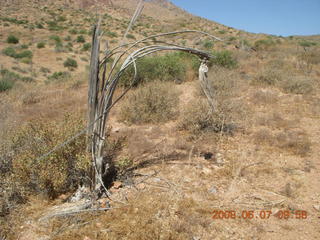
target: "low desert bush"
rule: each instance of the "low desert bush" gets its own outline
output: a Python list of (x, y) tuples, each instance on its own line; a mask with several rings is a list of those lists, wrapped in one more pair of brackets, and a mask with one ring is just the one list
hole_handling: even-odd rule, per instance
[(202, 43), (203, 47), (206, 49), (212, 49), (214, 45), (213, 41), (209, 40), (204, 40)]
[(221, 51), (217, 51), (213, 52), (213, 54), (214, 58), (210, 59), (210, 65), (215, 65), (231, 69), (236, 67), (237, 66), (237, 62), (235, 58), (232, 56), (232, 52), (231, 52), (227, 50), (223, 50)]
[(37, 43), (37, 48), (42, 49), (40, 48), (45, 48), (45, 43), (44, 42), (41, 42)]
[(3, 92), (7, 91), (13, 88), (14, 84), (14, 81), (6, 79), (2, 79), (1, 77), (0, 82), (0, 93)]
[(258, 50), (268, 50), (275, 46), (276, 43), (274, 42), (272, 38), (269, 38), (265, 39), (257, 40), (254, 44), (254, 48)]
[(69, 33), (74, 35), (78, 33), (79, 32), (75, 29), (71, 29), (70, 28)]
[(30, 47), (26, 44), (23, 44), (19, 47), (22, 49), (28, 49)]
[(9, 56), (15, 58), (27, 58), (31, 59), (33, 56), (33, 55), (32, 51), (28, 50), (25, 50), (21, 52), (17, 52), (14, 48), (9, 47), (7, 48), (6, 48), (2, 51), (4, 55)]
[(277, 102), (278, 100), (278, 96), (275, 92), (262, 90), (258, 90), (254, 92), (251, 98), (251, 101), (256, 104), (272, 104)]
[(7, 39), (7, 43), (15, 44), (19, 43), (19, 39), (15, 36), (13, 35), (9, 35)]
[(284, 150), (303, 157), (307, 155), (310, 152), (312, 144), (307, 135), (303, 131), (299, 130), (289, 130), (281, 131), (274, 133), (267, 127), (263, 127), (254, 133), (254, 139), (257, 144), (265, 144), (276, 147), (282, 150)]
[(270, 68), (266, 68), (268, 69), (263, 70), (257, 74), (252, 83), (262, 85), (271, 85), (273, 86), (279, 83), (283, 79), (284, 75), (282, 72), (276, 69)]
[(184, 79), (185, 75), (186, 67), (182, 63), (181, 57), (179, 55), (170, 53), (162, 56), (152, 56), (143, 58), (138, 60), (136, 64), (137, 64), (137, 68), (138, 72), (137, 75), (137, 79), (135, 83), (131, 82), (132, 78), (134, 75), (134, 69), (132, 65), (122, 76), (119, 83), (123, 86), (128, 86), (132, 84), (136, 86), (143, 83), (150, 82), (155, 80), (166, 81), (173, 81), (175, 80), (180, 82)]
[(300, 156), (305, 156), (310, 152), (312, 144), (308, 137), (303, 131), (299, 130), (292, 130), (288, 131), (284, 131), (277, 134), (276, 134), (275, 138), (277, 146), (293, 153)]
[(87, 51), (91, 49), (91, 43), (84, 43), (82, 49), (80, 50), (84, 51)]
[(55, 43), (61, 43), (62, 42), (60, 37), (56, 35), (52, 35), (48, 38), (51, 40), (55, 41)]
[(52, 75), (48, 76), (48, 81), (47, 79), (46, 83), (56, 82), (59, 82), (67, 80), (71, 76), (70, 73), (66, 72), (54, 72)]
[(63, 148), (56, 151), (50, 155), (41, 159), (37, 159), (60, 143), (72, 136), (85, 126), (84, 120), (76, 116), (66, 116), (62, 122), (52, 122), (48, 123), (43, 120), (38, 120), (27, 124), (14, 131), (9, 148), (11, 152), (11, 176), (15, 176), (15, 181), (31, 192), (46, 194), (48, 197), (53, 198), (60, 194), (77, 188), (79, 184), (86, 182), (86, 177), (89, 171), (90, 161), (86, 153), (86, 136), (81, 136), (76, 139)]
[(9, 90), (14, 87), (15, 82), (19, 80), (23, 80), (24, 77), (14, 72), (12, 72), (6, 69), (2, 69), (0, 72), (0, 92), (3, 92)]
[(181, 114), (181, 119), (179, 123), (179, 130), (186, 130), (194, 135), (199, 135), (212, 132), (213, 133), (225, 133), (232, 134), (236, 127), (236, 125), (229, 122), (230, 119), (220, 111), (213, 112), (210, 107), (206, 99), (203, 98), (193, 102), (189, 103)]
[(286, 93), (301, 94), (309, 94), (313, 91), (314, 81), (311, 79), (307, 77), (302, 77), (294, 76), (296, 77), (288, 78), (281, 83), (280, 85), (282, 88)]
[(223, 68), (217, 66), (213, 66), (208, 74), (209, 78), (208, 79), (210, 86), (208, 87), (213, 93), (216, 104), (214, 113), (210, 108), (207, 99), (200, 85), (198, 86), (196, 94), (199, 99), (196, 103), (191, 103), (185, 108), (185, 112), (180, 116), (183, 116), (180, 124), (181, 128), (187, 130), (193, 134), (198, 135), (207, 132), (218, 132), (226, 134), (233, 134), (234, 131), (238, 129), (243, 129), (247, 123), (246, 119), (250, 116), (245, 101), (239, 99), (238, 97), (241, 92), (238, 76), (235, 71)]
[(79, 37), (78, 35), (76, 41), (79, 43), (84, 43), (86, 41), (83, 35), (79, 35)]
[(78, 67), (77, 61), (71, 58), (67, 58), (64, 63), (64, 65), (63, 63), (64, 67), (66, 67), (70, 69), (73, 69)]
[(138, 88), (131, 92), (122, 106), (120, 115), (122, 120), (132, 124), (148, 123), (149, 122), (153, 123), (164, 122), (174, 118), (176, 114), (176, 110), (175, 108), (178, 102), (178, 96), (177, 91), (175, 91), (170, 83), (166, 83), (152, 82)]
[(135, 36), (131, 34), (127, 34), (127, 38), (130, 39), (136, 39), (136, 37)]
[(300, 41), (299, 44), (300, 46), (305, 47), (311, 47), (317, 45), (317, 44), (318, 43), (314, 42), (303, 40), (304, 41)]
[(8, 47), (4, 49), (3, 48), (2, 53), (5, 55), (11, 57), (15, 57), (16, 56), (16, 52), (14, 48), (10, 47)]
[(118, 34), (115, 32), (107, 31), (106, 34), (108, 37), (114, 38), (118, 37)]
[(40, 96), (38, 92), (34, 91), (30, 92), (29, 92), (25, 94), (22, 98), (22, 102), (24, 105), (28, 105), (35, 104), (39, 102), (40, 102)]

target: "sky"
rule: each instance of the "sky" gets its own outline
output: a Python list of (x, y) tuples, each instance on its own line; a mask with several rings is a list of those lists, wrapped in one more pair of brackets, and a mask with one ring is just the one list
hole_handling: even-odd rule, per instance
[(253, 33), (264, 33), (282, 36), (301, 35), (311, 35), (320, 34), (320, 0), (188, 0), (171, 0), (172, 3), (195, 15), (209, 19), (227, 26)]

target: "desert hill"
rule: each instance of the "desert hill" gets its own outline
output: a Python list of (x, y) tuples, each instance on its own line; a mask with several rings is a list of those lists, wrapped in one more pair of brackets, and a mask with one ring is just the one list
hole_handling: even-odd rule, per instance
[[(59, 0), (7, 0), (0, 2), (0, 239), (79, 239), (83, 240), (106, 239), (298, 239), (318, 239), (320, 235), (319, 225), (320, 203), (320, 163), (319, 158), (320, 144), (320, 41), (319, 36), (294, 36), (286, 37), (249, 33), (192, 15), (165, 0), (146, 0), (143, 12), (127, 36), (126, 43), (160, 33), (189, 29), (204, 31), (223, 40), (219, 42), (195, 33), (167, 37), (160, 40), (209, 52), (216, 58), (209, 61), (208, 78), (217, 109), (212, 111), (200, 86), (198, 78), (199, 58), (183, 53), (167, 52), (146, 57), (137, 62), (139, 81), (112, 110), (108, 121), (107, 142), (104, 152), (116, 170), (109, 188), (112, 197), (95, 199), (85, 186), (90, 180), (91, 159), (86, 150), (86, 135), (80, 135), (67, 145), (41, 160), (37, 158), (86, 128), (88, 83), (92, 28), (101, 15), (102, 35), (100, 57), (104, 57), (106, 44), (110, 50), (120, 44), (138, 0), (103, 0), (91, 1)], [(121, 80), (115, 95), (119, 97), (128, 85), (133, 72), (130, 68)], [(81, 198), (84, 205), (96, 206), (97, 210), (86, 209), (72, 214), (72, 207), (79, 203), (74, 197)], [(61, 209), (69, 213), (61, 214)]]

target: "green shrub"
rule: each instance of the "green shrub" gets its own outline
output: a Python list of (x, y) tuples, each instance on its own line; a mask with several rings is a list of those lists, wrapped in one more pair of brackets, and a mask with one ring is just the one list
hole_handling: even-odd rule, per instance
[(70, 35), (67, 36), (63, 39), (66, 41), (71, 41), (72, 39)]
[(15, 57), (16, 56), (16, 52), (14, 48), (10, 47), (6, 47), (8, 48), (3, 49), (2, 53), (7, 56), (11, 57)]
[(37, 43), (37, 48), (42, 49), (40, 48), (45, 48), (45, 43), (44, 42), (41, 42)]
[(69, 33), (73, 35), (78, 34), (78, 31), (76, 29), (72, 29), (68, 31), (70, 32)]
[(14, 44), (15, 44), (19, 43), (19, 39), (15, 36), (13, 35), (9, 35), (7, 39), (7, 43)]
[(71, 68), (77, 68), (78, 66), (77, 61), (71, 58), (67, 58), (67, 59), (64, 63), (64, 67)]
[(44, 26), (40, 23), (36, 23), (36, 27), (39, 29), (44, 29)]
[(79, 43), (84, 43), (86, 41), (83, 35), (79, 35), (79, 37), (78, 35), (76, 41)]
[(32, 51), (28, 50), (24, 50), (26, 51), (22, 51), (21, 53), (17, 53), (15, 57), (16, 58), (27, 58), (31, 59), (33, 56), (33, 55)]
[(233, 57), (231, 52), (227, 50), (221, 50), (223, 51), (219, 51), (213, 52), (214, 59), (210, 59), (210, 64), (212, 64), (227, 68), (234, 68), (237, 66), (237, 62), (234, 57)]
[(207, 49), (212, 49), (213, 45), (214, 47), (213, 41), (209, 40), (204, 40), (206, 41), (202, 41), (204, 42), (202, 43), (204, 48)]
[(48, 27), (48, 29), (51, 31), (59, 31), (64, 29), (63, 27), (58, 25), (57, 21), (49, 21), (48, 23), (47, 21)]
[(82, 51), (86, 51), (90, 50), (91, 46), (91, 44), (89, 43), (85, 43), (84, 45), (83, 43)]
[[(183, 81), (185, 74), (186, 69), (185, 65), (181, 64), (182, 62), (181, 57), (177, 54), (167, 54), (163, 56), (156, 56), (146, 57), (138, 60), (136, 64), (137, 64), (137, 68), (138, 72), (137, 75), (137, 79), (133, 86), (135, 86), (139, 84), (156, 80), (165, 81), (172, 81), (174, 80), (179, 81)], [(134, 74), (134, 69), (132, 65), (123, 75), (120, 80), (120, 85), (127, 86), (131, 85), (131, 81)]]
[(155, 123), (167, 121), (173, 118), (176, 114), (175, 110), (178, 100), (178, 96), (176, 90), (175, 92), (170, 83), (165, 83), (153, 82), (140, 87), (130, 93), (124, 104), (121, 109), (121, 120), (129, 123), (133, 123), (137, 124), (150, 122)]
[(113, 38), (118, 37), (117, 33), (115, 32), (107, 31), (106, 34), (107, 36)]
[(305, 47), (309, 47), (317, 45), (317, 43), (316, 42), (312, 42), (304, 40), (302, 41), (300, 41), (299, 44), (300, 46)]
[(275, 42), (270, 38), (265, 39), (257, 40), (254, 44), (254, 48), (258, 50), (267, 50), (274, 46), (275, 46)]
[(220, 35), (221, 34), (225, 34), (227, 32), (224, 30), (219, 30)]
[(264, 85), (275, 85), (282, 81), (283, 77), (283, 73), (280, 71), (276, 70), (272, 68), (268, 69), (267, 69), (259, 73), (255, 79), (254, 78), (254, 83), (256, 83)]
[(87, 34), (87, 31), (85, 29), (81, 29), (80, 31), (79, 29), (79, 34)]
[(30, 47), (26, 44), (23, 44), (19, 47), (22, 49), (28, 49)]
[(48, 83), (55, 82), (59, 82), (64, 81), (71, 77), (70, 73), (66, 72), (54, 72), (52, 75), (48, 76), (48, 80), (45, 82)]
[(53, 35), (49, 37), (49, 39), (55, 41), (57, 43), (61, 43), (62, 42), (60, 37), (56, 35)]
[(127, 34), (127, 38), (130, 39), (136, 39), (134, 35), (131, 34)]
[(28, 50), (23, 51), (19, 53), (16, 52), (15, 49), (14, 49), (10, 47), (3, 49), (3, 54), (7, 56), (9, 56), (15, 58), (27, 58), (31, 59), (33, 55), (32, 51)]
[(61, 15), (59, 15), (57, 19), (57, 21), (62, 22), (66, 21), (66, 17)]
[(14, 83), (14, 81), (6, 79), (0, 79), (0, 92), (4, 92), (10, 90), (12, 87), (13, 89)]
[(2, 69), (0, 72), (0, 92), (3, 92), (11, 89), (14, 85), (16, 81), (21, 79), (21, 76), (18, 74), (10, 71), (6, 69)]

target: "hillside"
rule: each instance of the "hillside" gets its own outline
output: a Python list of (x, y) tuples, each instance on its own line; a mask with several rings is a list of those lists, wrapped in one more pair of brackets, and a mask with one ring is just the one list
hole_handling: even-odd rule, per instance
[[(83, 198), (107, 211), (84, 211), (71, 215), (55, 216), (59, 209), (72, 209), (75, 203), (71, 201), (81, 184), (89, 184), (91, 159), (86, 152), (86, 137), (81, 135), (73, 141), (40, 161), (35, 160), (86, 127), (87, 101), (92, 29), (100, 15), (102, 31), (100, 55), (101, 59), (108, 42), (108, 50), (120, 45), (138, 0), (89, 1), (61, 0), (8, 0), (0, 2), (0, 239), (79, 239), (83, 240), (106, 239), (188, 239), (196, 240), (227, 239), (319, 239), (320, 187), (320, 36), (297, 36), (285, 37), (249, 33), (192, 15), (165, 0), (146, 0), (144, 10), (125, 40), (130, 42), (160, 33), (189, 29), (207, 32), (224, 40), (219, 42), (193, 33), (167, 37), (160, 40), (209, 52), (216, 57), (209, 62), (208, 76), (217, 107), (216, 111), (212, 112), (198, 80), (199, 59), (190, 55), (167, 52), (146, 57), (137, 62), (139, 81), (111, 111), (108, 121), (107, 142), (104, 153), (115, 166), (116, 173), (110, 185), (111, 198), (94, 199), (85, 188)], [(128, 85), (133, 72), (130, 68), (121, 80), (115, 95), (119, 96)]]

